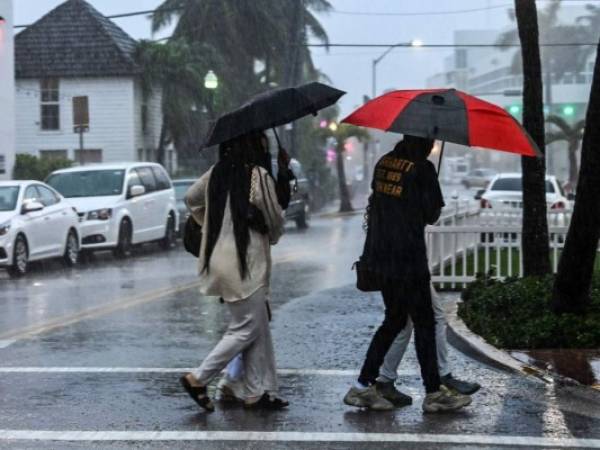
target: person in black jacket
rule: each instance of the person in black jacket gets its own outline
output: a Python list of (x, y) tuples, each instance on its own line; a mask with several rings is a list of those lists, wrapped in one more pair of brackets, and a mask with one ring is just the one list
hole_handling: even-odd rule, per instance
[(378, 392), (375, 385), (380, 368), (391, 345), (410, 317), (414, 325), (416, 350), (427, 395), (423, 403), (423, 409), (427, 412), (455, 410), (470, 404), (471, 397), (453, 393), (441, 385), (436, 358), (435, 323), (430, 290), (430, 280), (425, 241), (425, 226), (438, 220), (444, 203), (435, 168), (427, 159), (433, 146), (433, 141), (413, 136), (406, 136), (392, 151), (382, 157), (375, 166), (368, 212), (368, 229), (362, 259), (369, 270), (377, 276), (385, 305), (385, 319), (373, 337), (357, 382), (344, 397), (344, 402), (349, 405), (377, 410), (391, 410), (395, 406)]

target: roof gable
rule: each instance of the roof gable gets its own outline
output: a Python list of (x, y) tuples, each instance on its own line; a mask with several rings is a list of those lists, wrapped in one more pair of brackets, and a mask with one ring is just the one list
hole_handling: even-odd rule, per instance
[(104, 16), (84, 0), (68, 0), (51, 11), (36, 22), (15, 36), (15, 69), (17, 78), (72, 77), (104, 77), (134, 75), (140, 71), (132, 56), (137, 42), (115, 24)]

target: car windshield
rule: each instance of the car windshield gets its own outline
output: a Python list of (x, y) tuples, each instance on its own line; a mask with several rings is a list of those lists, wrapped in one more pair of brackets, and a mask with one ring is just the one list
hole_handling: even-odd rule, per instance
[(193, 183), (192, 181), (184, 181), (186, 182), (178, 181), (174, 181), (173, 184), (177, 201), (182, 201), (184, 198), (186, 193), (189, 188)]
[[(491, 188), (492, 191), (511, 191), (522, 192), (522, 178), (513, 177), (515, 178), (500, 178), (494, 182)], [(551, 181), (546, 180), (546, 193), (554, 193), (555, 191), (554, 187)]]
[(13, 211), (16, 207), (18, 198), (19, 190), (19, 186), (2, 186), (0, 189), (0, 211)]
[(123, 192), (124, 170), (93, 170), (89, 171), (68, 172), (53, 174), (48, 178), (47, 183), (67, 198), (107, 196), (119, 195)]

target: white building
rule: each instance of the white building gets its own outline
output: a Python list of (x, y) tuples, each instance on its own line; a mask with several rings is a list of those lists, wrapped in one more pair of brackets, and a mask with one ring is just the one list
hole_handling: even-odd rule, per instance
[(0, 180), (11, 178), (15, 151), (15, 103), (13, 25), (12, 0), (0, 0)]
[[(522, 112), (522, 92), (523, 78), (511, 70), (513, 58), (518, 49), (502, 50), (490, 47), (456, 47), (453, 54), (444, 59), (444, 71), (427, 79), (427, 87), (454, 87), (487, 100), (505, 108), (520, 121)], [(560, 79), (553, 78), (550, 92), (545, 91), (545, 113), (558, 115), (573, 123), (585, 117), (590, 91), (595, 53), (593, 51), (583, 71), (567, 73)], [(563, 181), (568, 180), (568, 165), (566, 144), (558, 142), (547, 147), (547, 163), (549, 172), (555, 174)], [(494, 166), (501, 170), (520, 170), (520, 159), (497, 152), (478, 151), (466, 153), (473, 156), (475, 163)], [(494, 44), (503, 30), (459, 30), (454, 32), (454, 44)], [(575, 18), (585, 14), (585, 9), (576, 7), (565, 7), (560, 9), (560, 19), (565, 23), (574, 23)], [(461, 151), (456, 147), (449, 145), (450, 154)], [(548, 81), (545, 73), (544, 82)], [(543, 72), (548, 67), (542, 67)]]
[[(84, 0), (68, 0), (47, 14), (15, 37), (16, 73), (17, 153), (27, 153), (49, 158), (65, 157), (82, 164), (97, 162), (142, 161), (155, 159), (162, 123), (161, 99), (159, 89), (145, 96), (142, 90), (141, 71), (133, 56), (137, 42)], [(75, 132), (73, 97), (87, 96), (89, 108), (89, 129), (84, 133), (82, 147), (79, 134)], [(167, 169), (173, 169), (174, 155), (170, 149), (166, 159)]]

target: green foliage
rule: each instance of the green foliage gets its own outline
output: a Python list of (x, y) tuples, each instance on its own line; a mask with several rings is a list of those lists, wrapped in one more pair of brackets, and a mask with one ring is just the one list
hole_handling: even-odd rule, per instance
[(18, 180), (37, 180), (42, 181), (51, 173), (56, 170), (73, 166), (73, 161), (65, 158), (39, 158), (35, 156), (27, 154), (17, 154), (13, 171), (13, 179)]
[(470, 329), (483, 337), (493, 345), (504, 348), (516, 349), (563, 348), (598, 348), (600, 344), (600, 282), (600, 274), (595, 274), (591, 290), (592, 303), (582, 315), (569, 314), (555, 315), (550, 309), (553, 280), (553, 276), (540, 277), (514, 278), (498, 281), (483, 277), (471, 284), (463, 293), (463, 302), (459, 308), (459, 315)]

